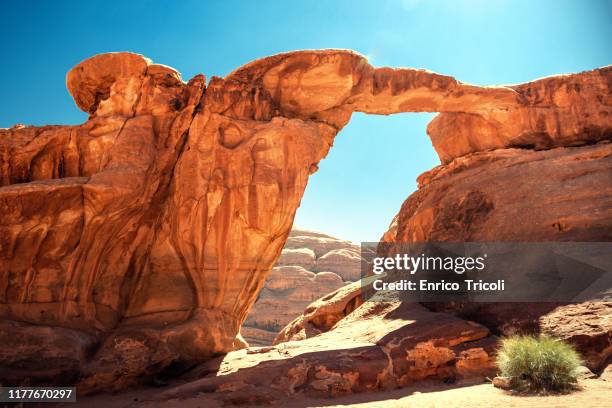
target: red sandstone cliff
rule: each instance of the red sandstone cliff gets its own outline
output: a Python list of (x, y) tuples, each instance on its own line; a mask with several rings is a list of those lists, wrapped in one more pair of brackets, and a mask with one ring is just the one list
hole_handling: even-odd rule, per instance
[[(399, 239), (448, 233), (455, 237), (503, 237), (515, 233), (600, 239), (610, 237), (610, 149), (612, 104), (611, 99), (612, 68), (607, 67), (584, 73), (547, 78), (517, 86), (481, 87), (461, 83), (454, 78), (416, 69), (373, 68), (361, 55), (348, 51), (328, 50), (289, 53), (257, 60), (207, 84), (200, 74), (185, 84), (175, 70), (130, 53), (101, 54), (83, 62), (68, 72), (67, 85), (77, 105), (91, 116), (79, 126), (16, 127), (0, 131), (0, 359), (3, 382), (35, 381), (72, 383), (78, 378), (82, 390), (120, 389), (164, 373), (177, 372), (245, 345), (238, 333), (284, 244), (308, 179), (354, 111), (378, 114), (417, 111), (441, 112), (427, 130), (445, 166), (425, 177), (429, 185), (420, 189), (401, 212), (388, 237)], [(357, 356), (349, 354), (340, 366), (315, 375), (318, 357), (300, 364), (306, 383), (317, 390), (337, 388), (351, 392), (430, 377), (456, 376), (462, 369), (457, 358), (464, 351), (488, 362), (488, 346), (461, 346), (489, 336), (486, 328), (448, 315), (393, 304), (384, 317), (367, 310), (383, 320), (405, 314), (417, 323), (387, 338), (382, 331), (368, 338), (365, 347), (385, 361), (374, 371), (343, 371)], [(544, 198), (536, 214), (543, 223), (503, 224), (504, 201), (529, 207), (539, 197)], [(390, 375), (384, 351), (393, 350), (419, 367), (436, 354), (435, 372), (405, 367)], [(582, 214), (548, 193), (560, 185), (587, 207)], [(441, 321), (453, 330), (429, 334), (427, 322)], [(553, 177), (550, 185), (535, 184), (540, 176)], [(421, 353), (433, 340), (434, 354)], [(295, 392), (295, 385), (288, 384), (282, 392)], [(295, 352), (299, 355), (313, 349), (305, 346)], [(461, 335), (469, 325), (472, 335)]]

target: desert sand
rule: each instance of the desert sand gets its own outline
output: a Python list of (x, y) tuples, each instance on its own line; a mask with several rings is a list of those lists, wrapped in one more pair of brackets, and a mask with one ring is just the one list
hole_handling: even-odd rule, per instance
[[(566, 408), (577, 407), (582, 408), (609, 407), (612, 401), (612, 382), (595, 379), (587, 379), (580, 382), (580, 390), (567, 394), (545, 395), (518, 395), (495, 388), (490, 383), (463, 386), (451, 385), (427, 384), (390, 391), (352, 395), (333, 399), (316, 399), (300, 397), (285, 401), (275, 406), (291, 408), (325, 407), (394, 408), (438, 408), (471, 407), (475, 408), (504, 407), (551, 407)], [(159, 391), (155, 389), (140, 389), (128, 393), (112, 396), (103, 395), (83, 398), (76, 403), (64, 406), (95, 408), (159, 407), (168, 408), (213, 408), (224, 406), (208, 394), (194, 398), (169, 400), (162, 404), (147, 401), (151, 394)], [(253, 405), (241, 405), (248, 408)]]

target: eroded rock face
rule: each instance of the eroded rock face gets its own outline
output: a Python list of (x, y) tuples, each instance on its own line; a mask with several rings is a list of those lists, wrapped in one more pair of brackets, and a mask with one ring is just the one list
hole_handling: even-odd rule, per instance
[[(54, 343), (68, 346), (16, 354), (9, 343), (0, 344), (2, 375), (15, 382), (26, 378), (62, 382), (78, 376), (82, 390), (123, 388), (169, 370), (176, 371), (245, 345), (238, 332), (284, 245), (308, 179), (354, 111), (379, 114), (414, 111), (444, 112), (429, 126), (434, 146), (444, 162), (473, 151), (515, 146), (544, 148), (592, 143), (610, 137), (610, 68), (511, 87), (479, 87), (457, 82), (454, 78), (416, 69), (372, 68), (362, 56), (348, 51), (328, 50), (287, 53), (255, 61), (222, 78), (213, 77), (207, 86), (201, 74), (184, 83), (175, 70), (130, 53), (101, 54), (79, 64), (68, 73), (67, 86), (79, 107), (90, 114), (89, 121), (77, 126), (16, 127), (0, 130), (0, 317), (19, 331), (20, 342), (35, 344), (45, 326), (53, 331)], [(470, 195), (466, 214), (488, 209), (486, 195)], [(60, 377), (52, 370), (45, 376), (59, 358), (69, 372)], [(607, 147), (580, 148), (587, 155), (605, 155)], [(602, 177), (597, 169), (583, 180)], [(449, 131), (453, 122), (459, 129)]]
[(338, 239), (325, 234), (303, 230), (293, 229), (290, 234), (275, 267), (268, 276), (263, 289), (241, 329), (241, 334), (251, 346), (261, 346), (270, 345), (281, 329), (294, 319), (302, 314), (303, 310), (312, 302), (359, 278), (361, 266), (360, 246), (348, 241)]
[(455, 158), (471, 153), (507, 147), (515, 147), (541, 150), (561, 146), (577, 146), (611, 138), (610, 121), (612, 102), (610, 79), (612, 67), (607, 67), (574, 75), (562, 75), (544, 78), (527, 83), (506, 87), (516, 92), (519, 104), (505, 109), (493, 109), (483, 114), (474, 114), (470, 112), (440, 114), (428, 125), (428, 133), (442, 162), (447, 163)]
[(277, 344), (289, 341), (303, 340), (331, 330), (336, 324), (351, 313), (363, 303), (363, 297), (361, 296), (361, 289), (362, 283), (358, 281), (343, 287), (315, 301), (308, 305), (301, 314), (283, 328), (275, 339), (273, 344)]
[[(578, 147), (563, 147), (540, 151), (528, 149), (503, 149), (472, 154), (431, 170), (418, 178), (420, 188), (406, 200), (383, 239), (392, 242), (504, 242), (534, 242), (579, 241), (607, 242), (612, 240), (612, 144), (604, 141), (594, 145)], [(450, 312), (482, 323), (497, 333), (507, 335), (519, 332), (543, 332), (571, 341), (581, 353), (587, 366), (597, 373), (612, 356), (610, 341), (612, 334), (612, 303), (602, 301), (575, 305), (544, 303), (482, 303), (426, 304), (432, 310)]]
[[(299, 314), (312, 301), (346, 284), (337, 274), (330, 272), (315, 273), (298, 266), (283, 266), (273, 268), (259, 297), (241, 330), (243, 337), (252, 345), (265, 345), (270, 344), (280, 329)], [(268, 332), (265, 341), (256, 341), (265, 334), (257, 331), (255, 340), (250, 338), (250, 328), (262, 329)]]
[(601, 373), (610, 362), (612, 358), (612, 302), (583, 302), (585, 303), (559, 306), (549, 313), (542, 315), (539, 320), (540, 328), (544, 332), (572, 343), (581, 353), (586, 365), (594, 372)]
[(420, 188), (405, 201), (387, 237), (398, 242), (421, 242), (425, 241), (450, 242), (474, 241), (487, 242), (499, 241), (532, 242), (567, 241), (612, 241), (612, 185), (611, 181), (612, 145), (606, 141), (592, 146), (560, 148), (542, 151), (519, 149), (503, 149), (469, 155), (425, 173), (418, 178)]
[(286, 342), (270, 347), (233, 351), (224, 357), (209, 361), (189, 374), (186, 384), (175, 386), (155, 397), (155, 401), (186, 398), (208, 392), (225, 405), (246, 405), (278, 403), (292, 396), (301, 395), (312, 397), (334, 397), (361, 392), (370, 392), (401, 387), (425, 380), (453, 382), (468, 381), (494, 373), (493, 357), (496, 340), (484, 326), (457, 318), (449, 314), (432, 312), (417, 304), (410, 304), (382, 298), (364, 303), (336, 325), (332, 330), (304, 340)]

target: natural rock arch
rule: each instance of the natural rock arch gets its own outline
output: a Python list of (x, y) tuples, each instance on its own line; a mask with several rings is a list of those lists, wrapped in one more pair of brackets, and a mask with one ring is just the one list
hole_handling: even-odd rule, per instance
[[(132, 53), (101, 54), (81, 62), (67, 74), (67, 86), (78, 106), (91, 115), (82, 126), (15, 127), (0, 131), (0, 210), (0, 314), (17, 334), (14, 341), (25, 343), (39, 335), (40, 325), (52, 327), (57, 340), (46, 351), (34, 350), (20, 358), (35, 360), (44, 368), (48, 357), (53, 355), (56, 371), (84, 373), (91, 388), (113, 382), (125, 356), (116, 345), (126, 344), (144, 359), (140, 371), (159, 371), (173, 363), (189, 365), (242, 346), (239, 329), (284, 244), (310, 174), (332, 146), (335, 135), (348, 122), (352, 113), (442, 112), (427, 127), (434, 146), (443, 163), (479, 151), (515, 146), (550, 147), (588, 143), (610, 137), (610, 67), (569, 76), (552, 77), (517, 86), (484, 87), (464, 84), (451, 77), (411, 68), (373, 68), (362, 55), (343, 49), (285, 53), (252, 62), (221, 78), (213, 77), (207, 86), (201, 74), (184, 83), (177, 71)], [(87, 351), (103, 340), (93, 360), (88, 360)]]

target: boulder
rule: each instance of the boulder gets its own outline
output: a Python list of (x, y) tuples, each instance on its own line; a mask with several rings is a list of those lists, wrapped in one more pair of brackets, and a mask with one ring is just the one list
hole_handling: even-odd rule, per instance
[(550, 312), (543, 315), (539, 318), (540, 330), (543, 332), (570, 342), (582, 356), (585, 365), (592, 371), (596, 373), (601, 372), (612, 358), (612, 345), (610, 341), (612, 334), (612, 302), (602, 302), (586, 302), (575, 304), (558, 306)]
[(361, 295), (361, 282), (358, 281), (345, 286), (311, 303), (298, 317), (283, 328), (275, 339), (273, 344), (278, 344), (283, 342), (306, 339), (328, 331), (334, 327), (334, 325), (347, 316), (363, 303), (363, 298)]
[(575, 373), (578, 379), (591, 379), (598, 378), (598, 376), (591, 371), (588, 367), (584, 366), (579, 366)]

